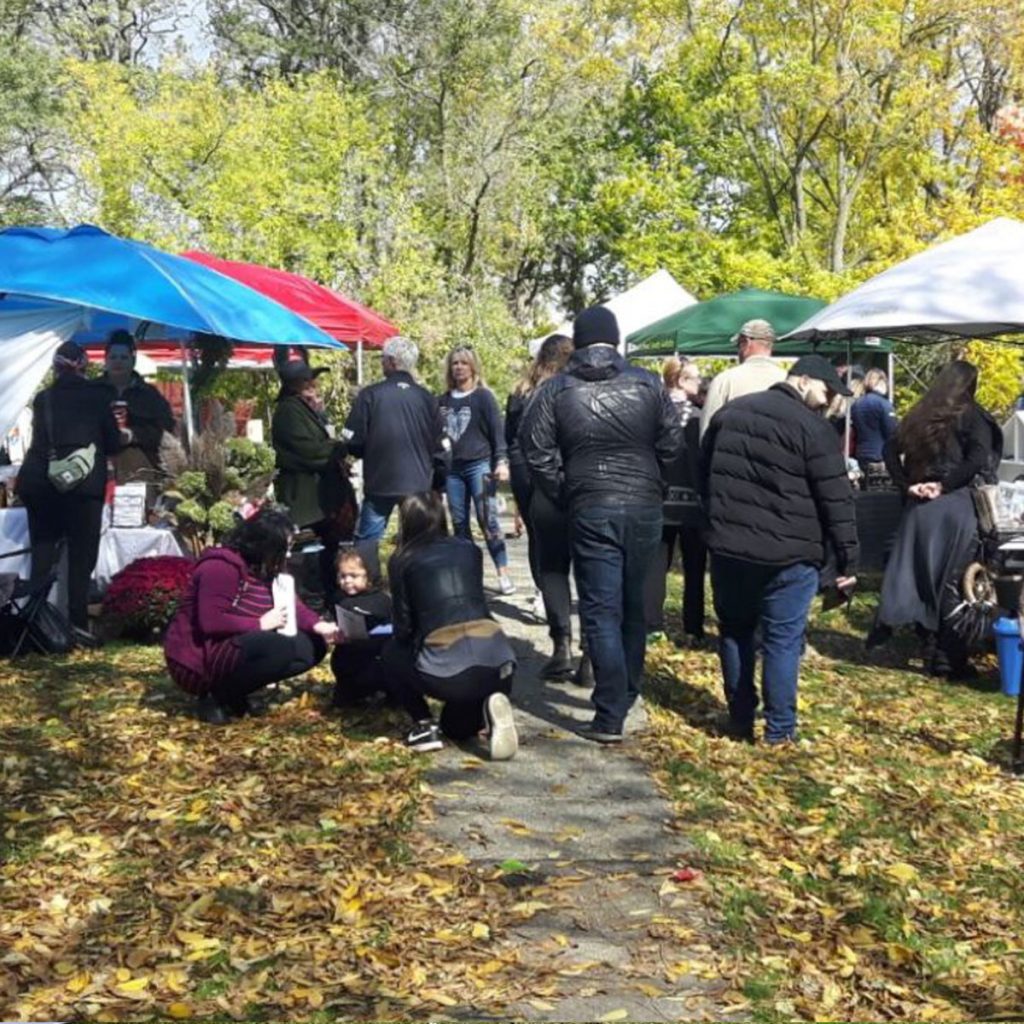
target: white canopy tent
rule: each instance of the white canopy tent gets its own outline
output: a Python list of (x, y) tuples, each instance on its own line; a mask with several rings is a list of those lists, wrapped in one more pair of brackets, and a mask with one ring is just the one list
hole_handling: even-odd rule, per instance
[(964, 235), (936, 245), (879, 274), (808, 319), (785, 338), (840, 340), (874, 335), (928, 343), (958, 337), (975, 339), (1024, 332), (1024, 223), (1000, 217)]
[[(697, 299), (678, 283), (668, 271), (660, 269), (641, 282), (602, 304), (614, 312), (618, 321), (623, 346), (628, 335), (695, 303)], [(566, 320), (550, 333), (572, 334), (572, 320)], [(534, 356), (548, 333), (529, 342), (529, 355)]]
[(44, 308), (0, 310), (0, 342), (4, 356), (0, 363), (0, 441), (16, 423), (21, 412), (31, 400), (37, 388), (51, 366), (54, 351), (82, 325), (84, 317), (83, 309), (60, 304)]

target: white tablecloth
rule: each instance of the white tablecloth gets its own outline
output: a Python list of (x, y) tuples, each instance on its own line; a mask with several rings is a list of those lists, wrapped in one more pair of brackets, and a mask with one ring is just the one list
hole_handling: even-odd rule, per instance
[[(93, 577), (102, 590), (116, 573), (139, 558), (167, 555), (183, 555), (181, 548), (172, 531), (150, 527), (130, 528), (107, 528), (102, 531), (97, 562)], [(23, 578), (28, 578), (32, 566), (29, 554), (3, 558), (6, 553), (30, 547), (27, 513), (23, 507), (0, 509), (0, 572), (16, 572)]]

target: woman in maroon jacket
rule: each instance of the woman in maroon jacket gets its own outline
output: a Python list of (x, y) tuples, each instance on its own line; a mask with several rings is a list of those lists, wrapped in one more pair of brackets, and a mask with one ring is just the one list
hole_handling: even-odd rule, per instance
[(201, 698), (198, 712), (203, 720), (220, 725), (249, 711), (248, 694), (270, 683), (304, 673), (325, 658), (328, 643), (337, 639), (337, 626), (319, 620), (316, 614), (296, 599), (296, 636), (280, 633), (287, 615), (282, 607), (275, 607), (271, 587), (274, 577), (283, 570), (295, 526), (281, 508), (265, 507), (230, 533), (221, 546), (207, 549), (199, 559), (187, 592), (166, 634), (164, 649), (169, 674), (179, 686)]

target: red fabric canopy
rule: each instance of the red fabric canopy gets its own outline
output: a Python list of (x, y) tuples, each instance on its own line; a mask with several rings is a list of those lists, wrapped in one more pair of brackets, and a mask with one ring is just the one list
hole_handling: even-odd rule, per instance
[[(270, 369), (273, 365), (274, 347), (269, 345), (247, 345), (240, 343), (233, 345), (229, 367), (235, 369)], [(154, 338), (145, 340), (139, 344), (139, 351), (160, 367), (180, 368), (182, 360), (180, 345), (177, 341)], [(98, 364), (103, 363), (105, 358), (105, 342), (96, 342), (85, 346), (89, 361)]]
[(365, 347), (379, 349), (385, 340), (399, 333), (396, 327), (370, 309), (300, 275), (257, 265), (226, 260), (198, 251), (188, 251), (180, 255), (235, 279), (306, 318), (336, 339), (345, 342), (362, 341)]

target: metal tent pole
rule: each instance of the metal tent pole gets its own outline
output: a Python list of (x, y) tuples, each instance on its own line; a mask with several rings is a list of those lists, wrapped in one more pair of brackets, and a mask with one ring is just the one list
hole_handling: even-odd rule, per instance
[(183, 413), (185, 421), (185, 436), (187, 449), (191, 452), (193, 446), (194, 430), (194, 425), (190, 386), (190, 367), (189, 356), (186, 346), (184, 336), (180, 341), (180, 346), (182, 361), (183, 385)]
[[(844, 460), (850, 457), (851, 423), (851, 410), (852, 402), (848, 397), (845, 401), (845, 425), (844, 448)], [(852, 343), (849, 337), (846, 340), (846, 366), (847, 370), (846, 385), (849, 390), (852, 382)]]
[(356, 353), (357, 385), (361, 386), (363, 382), (363, 340), (359, 339), (357, 342)]

